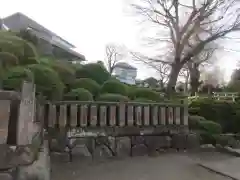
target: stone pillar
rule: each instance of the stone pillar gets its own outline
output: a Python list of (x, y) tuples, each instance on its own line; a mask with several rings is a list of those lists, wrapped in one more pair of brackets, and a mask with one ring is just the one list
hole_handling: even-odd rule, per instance
[[(17, 113), (18, 107), (18, 102), (20, 98), (18, 93), (13, 91), (0, 91), (0, 144), (10, 143), (11, 145), (15, 145), (16, 143), (16, 124), (15, 124), (18, 118), (18, 111)], [(14, 140), (10, 142), (9, 143), (9, 139)]]
[(186, 100), (182, 100), (181, 102), (184, 106), (183, 107), (183, 117), (182, 115), (183, 120), (183, 124), (184, 126), (188, 126), (188, 99), (184, 99)]
[(21, 102), (20, 101), (19, 116), (17, 130), (17, 145), (24, 145), (31, 144), (33, 136), (36, 131), (36, 125), (34, 124), (35, 112), (35, 85), (32, 83), (24, 82), (22, 89)]

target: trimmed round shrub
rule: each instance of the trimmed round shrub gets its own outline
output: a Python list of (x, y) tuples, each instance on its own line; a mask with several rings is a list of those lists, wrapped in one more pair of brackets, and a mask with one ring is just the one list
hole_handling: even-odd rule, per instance
[(19, 64), (23, 65), (38, 64), (39, 62), (39, 58), (38, 53), (35, 46), (32, 43), (25, 41), (24, 46), (24, 52), (23, 56), (19, 56)]
[(142, 98), (154, 101), (158, 101), (162, 100), (162, 97), (161, 99), (160, 94), (150, 89), (146, 88), (136, 88), (133, 94), (133, 99)]
[(34, 75), (34, 82), (36, 85), (36, 91), (44, 96), (48, 99), (53, 100), (58, 100), (62, 98), (63, 93), (64, 89), (64, 85), (57, 73), (57, 72), (52, 69), (51, 68), (44, 65), (38, 64), (35, 64), (31, 65), (26, 66), (31, 70)]
[(209, 133), (214, 134), (218, 134), (222, 133), (222, 129), (221, 125), (215, 122), (207, 120), (202, 120), (198, 122), (200, 129)]
[(209, 144), (216, 145), (216, 137), (215, 139), (216, 136), (208, 132), (202, 131), (204, 132), (200, 132), (201, 145), (202, 144)]
[(127, 87), (128, 89), (127, 85), (124, 84), (120, 82), (113, 80), (108, 80), (110, 81), (106, 81), (101, 88), (101, 92), (102, 94), (106, 93), (119, 94), (125, 96), (129, 95), (128, 94), (128, 90)]
[(14, 66), (16, 66), (19, 62), (18, 58), (14, 55), (8, 52), (0, 52), (0, 62), (2, 66), (2, 68), (8, 68)]
[(83, 88), (76, 88), (78, 89), (73, 89), (64, 96), (65, 101), (66, 100), (70, 100), (85, 101), (93, 101), (93, 95), (87, 90)]
[(101, 85), (111, 77), (111, 76), (104, 66), (100, 65), (102, 64), (94, 63), (91, 63), (83, 65), (76, 70), (76, 77), (79, 78), (89, 78), (95, 81), (99, 84)]
[(240, 131), (240, 125), (239, 121), (240, 115), (240, 107), (238, 103), (230, 102), (226, 102), (215, 100), (213, 100), (209, 98), (205, 99), (200, 99), (192, 101), (190, 105), (189, 106), (189, 113), (193, 115), (199, 115), (218, 123), (222, 126), (224, 134), (225, 133), (236, 133)]
[(57, 72), (60, 78), (64, 84), (71, 84), (75, 79), (75, 70), (71, 67), (69, 63), (65, 62), (58, 61), (54, 61), (50, 66), (51, 68)]
[(133, 85), (129, 85), (128, 88), (128, 97), (133, 100), (136, 99), (138, 98), (135, 98), (135, 92), (137, 88), (138, 90), (138, 87)]
[(98, 94), (100, 89), (100, 85), (95, 81), (91, 79), (87, 78), (79, 78), (81, 79), (76, 79), (71, 85), (70, 87), (73, 89), (79, 88), (83, 88), (87, 90), (93, 94), (94, 96)]
[(23, 82), (26, 81), (33, 81), (33, 76), (32, 72), (28, 69), (24, 67), (18, 66), (16, 67), (11, 68), (3, 74), (3, 78), (2, 83), (3, 89), (8, 90), (13, 90), (20, 91), (22, 87)]
[(142, 103), (140, 102), (147, 103), (154, 103), (154, 101), (148, 99), (142, 98), (136, 98), (138, 99), (134, 99), (133, 102), (137, 102)]
[(174, 99), (182, 100), (188, 98), (188, 95), (185, 94), (180, 92), (176, 92), (170, 95), (172, 96), (169, 98)]
[(188, 112), (189, 114), (194, 116), (199, 114), (198, 111), (199, 113), (200, 109), (199, 107), (189, 107)]
[(112, 102), (124, 102), (129, 101), (128, 97), (118, 94), (112, 94), (108, 93), (106, 94), (101, 94), (97, 99), (97, 101), (101, 101)]

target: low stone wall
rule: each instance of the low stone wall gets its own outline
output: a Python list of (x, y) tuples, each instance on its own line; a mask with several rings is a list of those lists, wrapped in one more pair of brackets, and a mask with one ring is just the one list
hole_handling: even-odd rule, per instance
[[(57, 133), (49, 134), (50, 150), (54, 152), (61, 152), (63, 153), (68, 151), (67, 146), (76, 147), (81, 154), (87, 154), (92, 153), (95, 158), (102, 155), (109, 157), (113, 155), (113, 153), (110, 149), (102, 144), (107, 144), (112, 150), (116, 150), (117, 156), (130, 156), (131, 141), (130, 137), (117, 137), (116, 139), (110, 136), (96, 138), (96, 144), (95, 149), (92, 149), (92, 144), (93, 139), (89, 138), (81, 138), (79, 139), (75, 138), (68, 140), (66, 131), (58, 131)], [(187, 149), (198, 149), (200, 146), (200, 140), (197, 134), (192, 133), (183, 133), (175, 134), (171, 136), (170, 135), (162, 136), (139, 136), (133, 137), (133, 153), (134, 155), (150, 153), (154, 151), (160, 151), (165, 149), (169, 149), (171, 148), (180, 150)], [(79, 151), (78, 147), (81, 147), (82, 150)], [(116, 143), (117, 141), (117, 147), (115, 147)], [(75, 148), (73, 148), (73, 153), (74, 151)]]

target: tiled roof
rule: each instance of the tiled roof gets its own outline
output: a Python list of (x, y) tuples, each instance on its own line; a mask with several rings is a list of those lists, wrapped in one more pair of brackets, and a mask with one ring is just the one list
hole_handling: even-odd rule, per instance
[[(25, 15), (19, 12), (15, 13), (11, 15), (4, 18), (3, 20), (6, 25), (7, 26), (8, 26), (8, 22), (11, 21), (17, 21), (21, 20), (21, 23), (25, 23), (23, 24), (27, 26), (24, 28), (32, 27), (30, 28), (36, 29), (42, 32), (44, 32), (50, 35), (51, 36), (55, 36), (59, 38), (73, 48), (75, 48), (75, 46), (62, 38), (53, 32), (44, 27), (32, 19)], [(11, 27), (10, 28), (11, 30)]]

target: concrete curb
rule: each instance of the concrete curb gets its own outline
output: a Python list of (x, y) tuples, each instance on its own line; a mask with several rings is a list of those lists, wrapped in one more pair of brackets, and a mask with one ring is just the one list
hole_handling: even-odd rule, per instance
[(215, 173), (225, 177), (229, 178), (233, 180), (240, 180), (240, 179), (233, 177), (225, 173), (215, 170), (215, 169), (200, 163), (197, 163), (197, 165), (203, 168)]

